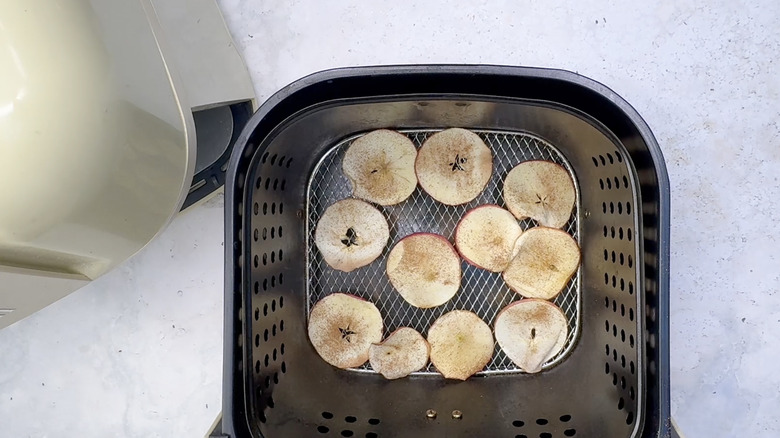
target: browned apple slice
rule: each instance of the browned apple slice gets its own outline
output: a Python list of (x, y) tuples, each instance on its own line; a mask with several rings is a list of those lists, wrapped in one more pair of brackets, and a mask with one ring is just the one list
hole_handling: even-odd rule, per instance
[(428, 341), (431, 347), (430, 357), (432, 362), (438, 371), (446, 378), (464, 380), (483, 369), (491, 359), (494, 349), (494, 342), (492, 333), (488, 325), (474, 313), (464, 310), (455, 310), (441, 316), (433, 323), (428, 332)]
[(523, 299), (510, 304), (500, 311), (495, 320), (495, 337), (500, 347), (513, 362), (527, 373), (536, 373), (541, 371), (543, 364), (558, 354), (564, 346), (568, 335), (568, 324), (566, 316), (558, 307), (548, 301), (537, 299)]
[(524, 297), (531, 298), (551, 299), (558, 295), (577, 269), (580, 261), (580, 250), (576, 241), (567, 233), (559, 229), (544, 227), (535, 227), (525, 231), (517, 241), (518, 252), (503, 273), (503, 278), (509, 287)]
[(430, 350), (430, 346), (420, 333), (410, 327), (401, 327), (388, 336), (382, 343), (371, 345), (369, 352), (369, 359), (372, 368), (388, 379), (396, 379), (404, 377), (427, 366)]
[(448, 241), (440, 235), (428, 233), (415, 233), (400, 240), (393, 248), (388, 255), (386, 268), (388, 277), (391, 283), (404, 299), (414, 306), (421, 308), (429, 308), (438, 306), (450, 300), (459, 289), (461, 280), (461, 272), (460, 259), (456, 251)]
[(519, 219), (531, 218), (537, 221), (540, 225), (556, 228), (561, 228), (567, 223), (571, 215), (576, 199), (576, 195), (574, 185), (568, 171), (560, 165), (546, 161), (526, 161), (513, 168), (506, 177), (504, 183), (504, 198), (507, 208)]
[(309, 317), (308, 335), (317, 353), (328, 363), (339, 368), (346, 368), (357, 367), (365, 363), (369, 357), (369, 350), (372, 344), (380, 342), (382, 338), (383, 326), (382, 318), (379, 311), (374, 304), (353, 295), (341, 293), (335, 293), (325, 297), (312, 307)]
[(493, 167), (492, 153), (479, 136), (468, 130), (457, 128), (452, 128), (437, 133), (428, 138), (419, 150), (415, 165), (418, 180), (422, 188), (432, 197), (442, 203), (449, 205), (460, 205), (475, 199), (485, 188), (491, 176)]
[(347, 150), (342, 161), (342, 168), (345, 175), (350, 180), (353, 190), (353, 196), (382, 205), (392, 205), (400, 203), (409, 197), (417, 186), (417, 179), (414, 169), (414, 165), (417, 154), (417, 150), (411, 140), (402, 134), (391, 130), (381, 129), (369, 133), (355, 140)]
[(455, 232), (455, 245), (460, 254), (468, 263), (493, 272), (502, 272), (516, 254), (516, 242), (522, 233), (522, 229), (513, 215), (508, 211), (496, 205), (491, 204), (477, 207), (467, 212), (457, 225)]
[(386, 245), (389, 238), (389, 227), (387, 221), (380, 211), (366, 202), (358, 199), (346, 199), (337, 202), (326, 209), (319, 221), (315, 233), (315, 243), (324, 259), (332, 268), (347, 272), (369, 264), (380, 256)]

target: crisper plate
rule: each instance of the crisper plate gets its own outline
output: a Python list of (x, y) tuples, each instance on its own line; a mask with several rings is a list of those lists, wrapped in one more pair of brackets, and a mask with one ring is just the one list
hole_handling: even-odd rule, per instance
[[(469, 310), (477, 314), (492, 327), (496, 316), (501, 309), (522, 297), (507, 287), (500, 274), (475, 267), (462, 260), (462, 275), (461, 288), (453, 298), (443, 305), (428, 309), (421, 309), (408, 304), (390, 283), (386, 274), (386, 258), (393, 246), (404, 237), (417, 232), (428, 232), (440, 234), (452, 242), (456, 225), (469, 209), (486, 204), (503, 205), (503, 181), (510, 170), (520, 163), (529, 160), (546, 160), (560, 164), (568, 170), (577, 188), (576, 178), (569, 164), (558, 150), (549, 143), (529, 133), (474, 130), (492, 151), (494, 165), (493, 174), (485, 189), (475, 200), (461, 206), (449, 206), (434, 200), (418, 186), (408, 200), (394, 206), (377, 206), (387, 219), (390, 227), (390, 239), (381, 256), (369, 265), (350, 272), (337, 271), (326, 264), (315, 245), (315, 229), (320, 217), (329, 206), (338, 201), (350, 197), (352, 192), (350, 183), (342, 171), (342, 158), (351, 143), (364, 134), (357, 135), (340, 142), (327, 152), (314, 169), (307, 191), (308, 220), (307, 225), (307, 313), (316, 302), (333, 292), (348, 292), (368, 300), (376, 305), (383, 316), (386, 334), (402, 327), (411, 327), (425, 335), (433, 322), (444, 313), (457, 309)], [(564, 348), (544, 365), (545, 370), (563, 360), (576, 342), (580, 325), (580, 278), (579, 269), (554, 301), (566, 314), (569, 324), (568, 336)], [(496, 342), (492, 359), (480, 374), (523, 372), (504, 353)], [(571, 218), (563, 228), (579, 242), (579, 202), (576, 202)], [(428, 137), (439, 130), (402, 130), (418, 148)], [(520, 222), (524, 230), (536, 226), (535, 220), (527, 219)], [(350, 370), (375, 373), (368, 362), (361, 367)], [(432, 365), (417, 375), (438, 373)]]

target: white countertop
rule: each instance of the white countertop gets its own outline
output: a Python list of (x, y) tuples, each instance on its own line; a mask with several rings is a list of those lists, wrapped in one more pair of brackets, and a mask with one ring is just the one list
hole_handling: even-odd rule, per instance
[[(709, 1), (619, 2), (615, 1), (473, 2), (467, 10), (443, 3), (379, 2), (287, 1), (271, 7), (266, 1), (220, 0), (226, 21), (247, 63), (261, 101), (286, 84), (314, 71), (341, 66), (405, 63), (482, 63), (554, 67), (575, 71), (606, 84), (632, 104), (650, 125), (666, 157), (672, 188), (671, 330), (672, 370), (672, 412), (686, 437), (780, 437), (780, 374), (771, 370), (780, 362), (780, 237), (774, 226), (780, 215), (780, 64), (780, 3), (771, 0), (753, 2)], [(203, 437), (221, 405), (223, 237), (222, 195), (182, 215), (146, 249), (119, 268), (33, 316), (0, 332), (0, 437)]]

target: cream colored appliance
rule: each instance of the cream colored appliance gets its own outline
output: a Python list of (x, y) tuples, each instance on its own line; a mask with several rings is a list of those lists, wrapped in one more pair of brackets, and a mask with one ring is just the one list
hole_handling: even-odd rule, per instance
[(97, 278), (143, 248), (183, 208), (217, 189), (227, 160), (229, 145), (254, 108), (254, 93), (246, 68), (233, 43), (214, 0), (72, 0), (65, 2), (45, 0), (0, 0), (0, 328), (10, 325)]

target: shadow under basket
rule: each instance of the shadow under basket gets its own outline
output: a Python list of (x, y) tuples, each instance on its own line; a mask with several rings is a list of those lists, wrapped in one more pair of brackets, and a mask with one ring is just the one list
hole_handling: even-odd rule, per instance
[[(295, 82), (269, 99), (250, 120), (237, 142), (229, 164), (226, 198), (226, 267), (224, 384), (222, 434), (231, 437), (639, 437), (669, 437), (668, 300), (669, 187), (663, 158), (648, 127), (628, 104), (602, 85), (567, 71), (489, 66), (410, 66), (339, 69), (319, 73)], [(558, 161), (572, 173), (577, 189), (577, 204), (568, 228), (582, 246), (582, 266), (560, 299), (570, 322), (571, 335), (565, 353), (553, 359), (542, 373), (531, 375), (520, 372), (497, 350), (487, 369), (464, 382), (449, 381), (432, 372), (424, 372), (390, 382), (366, 366), (355, 370), (339, 370), (322, 361), (307, 338), (307, 313), (312, 303), (331, 292), (353, 292), (378, 304), (385, 320), (385, 336), (396, 326), (412, 325), (424, 334), (435, 317), (456, 307), (475, 311), (492, 327), (496, 311), (517, 298), (498, 278), (464, 264), (464, 281), (458, 296), (440, 309), (408, 309), (382, 276), (384, 255), (371, 266), (347, 274), (334, 272), (321, 261), (311, 239), (318, 215), (331, 203), (350, 196), (349, 185), (341, 174), (339, 157), (351, 139), (377, 128), (402, 130), (419, 145), (427, 134), (450, 127), (463, 127), (479, 133), (495, 153), (494, 180), (477, 201), (460, 207), (436, 207), (419, 188), (406, 202), (392, 208), (380, 208), (391, 221), (391, 244), (413, 231), (437, 231), (452, 240), (452, 228), (466, 209), (485, 202), (502, 203), (500, 189), (504, 174), (520, 161), (537, 158)], [(419, 218), (427, 207), (436, 213)]]

